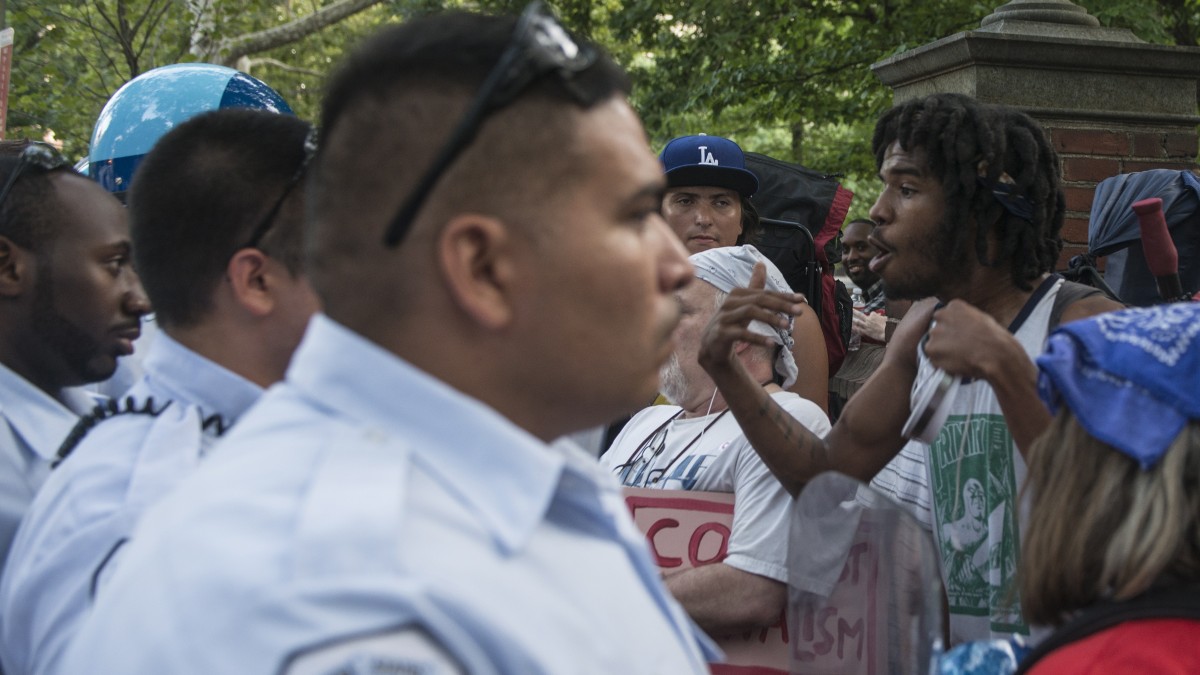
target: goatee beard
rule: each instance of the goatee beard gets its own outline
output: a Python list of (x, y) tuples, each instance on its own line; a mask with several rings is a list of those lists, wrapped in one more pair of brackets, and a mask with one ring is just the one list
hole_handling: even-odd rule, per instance
[(679, 405), (685, 399), (687, 390), (685, 378), (677, 354), (672, 353), (666, 363), (659, 370), (660, 392), (668, 401), (675, 405)]

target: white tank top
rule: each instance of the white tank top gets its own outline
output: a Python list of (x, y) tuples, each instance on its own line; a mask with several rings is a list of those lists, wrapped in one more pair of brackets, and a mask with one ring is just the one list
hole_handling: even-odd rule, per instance
[[(1013, 440), (993, 390), (985, 381), (971, 381), (959, 385), (947, 421), (932, 444), (910, 443), (923, 451), (933, 518), (932, 531), (938, 548), (949, 605), (951, 642), (1009, 637), (1012, 633), (1032, 634), (1022, 615), (1016, 579), (1020, 550), (1020, 533), (1026, 514), (1017, 497), (1026, 475), (1026, 466)], [(1063, 279), (1052, 275), (1038, 287), (1009, 327), (1032, 361), (1043, 350), (1053, 306)], [(918, 348), (918, 374), (913, 387), (933, 376), (933, 369), (922, 348)], [(1044, 632), (1035, 629), (1034, 642)]]

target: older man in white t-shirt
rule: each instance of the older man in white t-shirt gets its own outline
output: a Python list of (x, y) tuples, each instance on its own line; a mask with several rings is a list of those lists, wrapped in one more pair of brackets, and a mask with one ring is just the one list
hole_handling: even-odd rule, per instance
[[(633, 417), (601, 460), (625, 486), (735, 493), (734, 516), (727, 556), (719, 563), (674, 573), (666, 578), (667, 585), (694, 620), (713, 636), (776, 624), (786, 601), (786, 564), (790, 496), (761, 460), (742, 431), (742, 425), (698, 361), (712, 319), (733, 289), (755, 285), (791, 295), (791, 291), (775, 266), (751, 245), (711, 249), (691, 256), (697, 280), (677, 293), (684, 316), (676, 333), (676, 351), (660, 372), (661, 391), (673, 405), (650, 406)], [(819, 436), (829, 429), (828, 419), (817, 405), (785, 390), (795, 379), (798, 368), (791, 351), (791, 319), (781, 314), (772, 318), (776, 326), (757, 320), (733, 347), (742, 366), (790, 414)]]

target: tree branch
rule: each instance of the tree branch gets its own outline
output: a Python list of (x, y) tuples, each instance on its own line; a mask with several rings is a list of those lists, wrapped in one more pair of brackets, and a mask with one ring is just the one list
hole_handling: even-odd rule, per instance
[[(85, 18), (80, 20), (83, 26), (92, 34), (96, 41), (96, 44), (104, 44), (111, 36), (103, 34), (94, 24), (90, 13), (89, 5), (85, 4), (83, 13)], [(103, 11), (103, 8), (97, 3), (94, 7), (101, 17), (109, 26), (117, 36), (119, 42), (120, 36), (116, 26), (107, 16)], [(109, 54), (109, 50), (101, 50), (101, 54), (107, 63), (111, 72), (117, 72), (118, 68), (116, 62)], [(76, 50), (82, 57), (84, 53), (82, 49), (76, 48)], [(97, 67), (97, 72), (101, 69)]]
[[(146, 30), (142, 33), (142, 39), (140, 47), (136, 48), (139, 60), (152, 41), (156, 41), (158, 37), (158, 28), (167, 11), (172, 8), (168, 2), (161, 3), (157, 12), (154, 11), (154, 3), (152, 2), (138, 24), (139, 29), (146, 19), (150, 19), (150, 23)], [(154, 13), (151, 19), (151, 12)]]
[(226, 38), (215, 41), (210, 50), (209, 56), (216, 62), (232, 67), (241, 57), (269, 50), (294, 42), (381, 2), (383, 0), (339, 0), (312, 13), (279, 26), (231, 38)]
[(289, 72), (321, 77), (324, 74), (315, 70), (293, 66), (274, 58), (266, 57), (251, 58), (243, 56), (243, 60), (239, 60), (238, 64), (241, 71), (250, 74), (253, 67), (261, 65), (271, 66)]

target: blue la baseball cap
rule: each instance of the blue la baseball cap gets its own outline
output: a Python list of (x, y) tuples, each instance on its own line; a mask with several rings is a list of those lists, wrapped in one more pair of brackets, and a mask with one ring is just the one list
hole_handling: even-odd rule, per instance
[(759, 183), (755, 174), (745, 168), (745, 159), (742, 149), (734, 142), (723, 137), (701, 134), (675, 138), (665, 146), (660, 156), (667, 178), (669, 187), (704, 186), (724, 187), (735, 190), (744, 197), (750, 197), (757, 191)]

